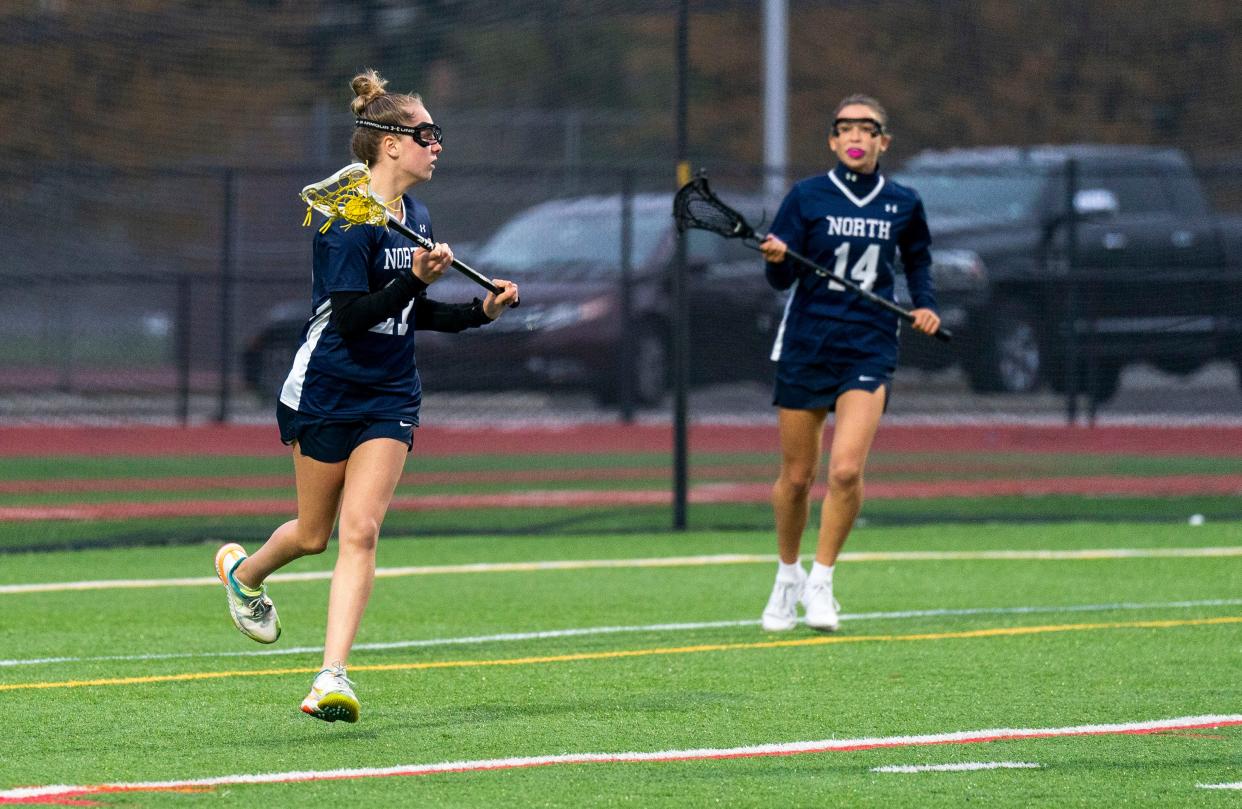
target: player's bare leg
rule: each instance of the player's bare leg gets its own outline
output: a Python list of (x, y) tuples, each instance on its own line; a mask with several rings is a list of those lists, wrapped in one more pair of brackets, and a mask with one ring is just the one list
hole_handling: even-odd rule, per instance
[(339, 527), (339, 554), (333, 575), (329, 599), (327, 631), (324, 654), (324, 667), (346, 662), (371, 591), (375, 572), (376, 549), (381, 526), (408, 454), (406, 445), (393, 439), (381, 438), (364, 442), (353, 451), (347, 463)]
[(392, 439), (381, 438), (367, 441), (355, 448), (347, 462), (340, 513), (338, 558), (331, 581), (323, 665), (301, 707), (302, 711), (322, 720), (355, 722), (359, 719), (360, 705), (346, 672), (346, 663), (373, 586), (377, 545), (381, 526), (408, 454), (406, 444)]
[(874, 392), (855, 390), (846, 391), (837, 399), (828, 470), (828, 491), (823, 504), (816, 561), (827, 566), (834, 565), (861, 508), (863, 500), (863, 476), (865, 464), (884, 409), (886, 388), (882, 387)]
[(781, 466), (779, 476), (773, 487), (772, 500), (775, 518), (779, 556), (783, 563), (794, 563), (798, 561), (801, 542), (809, 515), (810, 493), (817, 476), (827, 410), (801, 410), (778, 408), (778, 423), (781, 448)]
[(296, 444), (293, 448), (298, 516), (278, 527), (266, 543), (236, 569), (235, 575), (241, 585), (256, 586), (263, 582), (269, 575), (295, 559), (308, 555), (322, 553), (327, 547), (340, 506), (345, 479), (347, 462), (325, 463), (303, 455)]
[(780, 474), (773, 488), (772, 498), (776, 527), (780, 562), (772, 591), (762, 616), (762, 627), (768, 631), (782, 631), (791, 629), (797, 624), (797, 604), (802, 596), (806, 573), (799, 560), (800, 543), (808, 520), (811, 490), (817, 474), (826, 410), (807, 411), (781, 408), (778, 413), (782, 457)]
[(834, 565), (859, 513), (863, 500), (863, 476), (865, 464), (884, 409), (886, 388), (882, 387), (874, 392), (855, 390), (847, 391), (837, 398), (828, 470), (828, 492), (823, 503), (816, 558), (804, 592), (808, 626), (827, 631), (834, 631), (838, 625), (838, 606), (833, 596), (832, 575)]
[(230, 615), (235, 625), (244, 635), (263, 643), (273, 643), (280, 637), (281, 627), (275, 606), (267, 595), (264, 581), (272, 572), (300, 556), (321, 552), (326, 546), (335, 518), (344, 476), (344, 463), (325, 464), (303, 456), (295, 446), (293, 450), (298, 492), (298, 517), (280, 526), (252, 557), (238, 543), (227, 543), (217, 551), (215, 559), (216, 574), (225, 588)]

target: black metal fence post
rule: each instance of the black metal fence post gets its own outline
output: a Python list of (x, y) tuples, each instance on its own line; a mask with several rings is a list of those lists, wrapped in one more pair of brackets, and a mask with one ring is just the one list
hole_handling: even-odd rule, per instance
[(635, 387), (636, 365), (635, 349), (636, 341), (632, 294), (633, 226), (633, 191), (634, 179), (632, 170), (626, 169), (621, 176), (620, 205), (620, 264), (619, 287), (622, 335), (618, 387), (620, 414), (623, 423), (632, 423), (635, 415)]
[(236, 175), (232, 168), (226, 168), (223, 173), (223, 204), (219, 304), (220, 348), (217, 423), (226, 423), (229, 419), (231, 408), (231, 386), (233, 343), (234, 244), (235, 194)]
[[(673, 422), (674, 434), (674, 503), (673, 530), (685, 530), (687, 526), (688, 478), (688, 362), (689, 346), (688, 323), (688, 303), (686, 291), (687, 259), (687, 247), (684, 237), (677, 239), (672, 282), (672, 378), (674, 398)], [(687, 157), (688, 145), (688, 81), (689, 63), (688, 46), (689, 24), (689, 0), (680, 0), (678, 6), (676, 48), (677, 80), (676, 105), (676, 147), (678, 186), (689, 181), (690, 168)]]
[(191, 350), (192, 277), (182, 274), (177, 277), (176, 286), (176, 319), (174, 345), (177, 384), (176, 400), (177, 418), (184, 427), (189, 420), (190, 376)]
[(1064, 353), (1064, 369), (1067, 423), (1072, 426), (1076, 423), (1078, 413), (1079, 375), (1079, 350), (1077, 269), (1078, 251), (1078, 218), (1075, 204), (1078, 182), (1078, 165), (1076, 159), (1070, 159), (1066, 162), (1065, 260), (1065, 322), (1063, 330), (1065, 336)]

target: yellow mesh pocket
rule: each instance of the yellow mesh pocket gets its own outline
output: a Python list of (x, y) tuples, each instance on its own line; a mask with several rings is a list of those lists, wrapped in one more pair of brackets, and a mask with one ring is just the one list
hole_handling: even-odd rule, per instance
[(384, 203), (372, 196), (368, 188), (371, 174), (364, 164), (351, 164), (323, 181), (305, 187), (300, 195), (308, 206), (303, 226), (311, 226), (314, 211), (318, 211), (328, 218), (318, 230), (325, 233), (337, 219), (344, 220), (346, 229), (357, 224), (385, 225), (387, 221), (387, 210)]

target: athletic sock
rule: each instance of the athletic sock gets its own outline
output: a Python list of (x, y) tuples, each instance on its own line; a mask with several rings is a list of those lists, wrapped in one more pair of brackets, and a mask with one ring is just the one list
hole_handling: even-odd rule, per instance
[(783, 581), (796, 581), (800, 580), (804, 571), (800, 562), (786, 563), (782, 561), (778, 561), (778, 570), (777, 579)]
[(813, 564), (808, 580), (808, 584), (813, 583), (819, 584), (821, 583), (831, 587), (833, 580), (833, 573), (835, 565), (831, 566), (827, 566), (815, 561)]
[(236, 566), (240, 564), (244, 559), (238, 561), (237, 565), (234, 566), (234, 570), (230, 570), (228, 574), (229, 581), (237, 594), (244, 598), (254, 598), (262, 595), (263, 591), (261, 587), (257, 588), (251, 588), (244, 585), (235, 578), (234, 573)]

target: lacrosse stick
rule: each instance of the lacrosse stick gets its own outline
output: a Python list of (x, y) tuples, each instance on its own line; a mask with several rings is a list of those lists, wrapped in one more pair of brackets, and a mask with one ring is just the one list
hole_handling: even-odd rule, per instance
[[(317, 211), (327, 217), (319, 232), (326, 232), (336, 220), (344, 220), (346, 228), (364, 224), (388, 227), (407, 237), (425, 250), (432, 250), (436, 247), (432, 241), (417, 233), (395, 218), (384, 202), (369, 191), (370, 175), (368, 167), (362, 163), (354, 163), (346, 166), (324, 180), (305, 186), (299, 195), (308, 206), (304, 226), (311, 225), (313, 212)], [(503, 290), (487, 277), (454, 257), (451, 265), (476, 283), (494, 294), (500, 295)], [(515, 300), (510, 307), (517, 307), (520, 302)]]
[[(757, 250), (762, 239), (742, 215), (721, 201), (710, 189), (706, 176), (701, 174), (680, 188), (675, 196), (673, 214), (679, 234), (690, 228), (706, 230), (728, 238), (739, 238), (748, 247)], [(786, 249), (787, 257), (807, 267), (817, 275), (838, 283), (869, 301), (882, 307), (911, 323), (916, 319), (911, 312), (861, 286), (850, 279), (833, 273), (811, 260), (790, 249)], [(952, 334), (942, 327), (931, 335), (944, 342), (951, 341)]]

